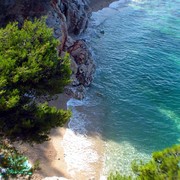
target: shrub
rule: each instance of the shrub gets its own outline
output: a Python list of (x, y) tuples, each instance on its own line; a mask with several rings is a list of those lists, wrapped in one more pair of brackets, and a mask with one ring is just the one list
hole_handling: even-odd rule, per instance
[(34, 140), (40, 142), (48, 139), (48, 134), (51, 128), (61, 126), (70, 118), (70, 111), (59, 110), (54, 107), (49, 107), (46, 101), (44, 104), (38, 103), (38, 98), (44, 96), (50, 96), (54, 94), (62, 92), (65, 85), (67, 85), (70, 81), (70, 73), (71, 75), (70, 64), (68, 54), (60, 58), (57, 52), (57, 47), (60, 43), (53, 36), (53, 31), (45, 25), (45, 17), (39, 20), (37, 19), (32, 22), (26, 20), (21, 28), (19, 28), (16, 22), (8, 24), (4, 29), (0, 29), (0, 104), (0, 133), (15, 140), (20, 139), (28, 141)]

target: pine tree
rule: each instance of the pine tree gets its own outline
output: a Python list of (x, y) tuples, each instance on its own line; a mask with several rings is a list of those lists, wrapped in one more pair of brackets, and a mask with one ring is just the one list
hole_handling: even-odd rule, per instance
[(35, 19), (34, 22), (25, 20), (23, 27), (19, 28), (16, 22), (8, 24), (4, 29), (0, 29), (0, 133), (13, 139), (21, 139), (29, 141), (33, 140), (38, 141), (47, 140), (50, 129), (58, 126), (62, 126), (70, 117), (70, 111), (59, 110), (54, 107), (49, 107), (46, 101), (44, 104), (37, 103), (37, 99), (42, 96), (48, 96), (62, 92), (65, 85), (67, 85), (70, 81), (70, 74), (71, 74), (69, 58), (67, 54), (63, 57), (58, 57), (57, 48), (59, 42), (53, 36), (53, 30), (47, 27), (45, 21), (45, 17), (39, 20)]

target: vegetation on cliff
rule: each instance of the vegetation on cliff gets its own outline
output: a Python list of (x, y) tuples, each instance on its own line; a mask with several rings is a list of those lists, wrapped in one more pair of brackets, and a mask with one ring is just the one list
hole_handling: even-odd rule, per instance
[(46, 26), (45, 19), (37, 20), (37, 19), (33, 22), (25, 20), (23, 27), (19, 28), (17, 23), (10, 23), (4, 29), (0, 29), (0, 104), (0, 134), (15, 140), (20, 140), (41, 142), (48, 139), (48, 134), (52, 128), (63, 125), (70, 117), (70, 113), (71, 112), (57, 109), (54, 107), (49, 107), (47, 102), (43, 103), (38, 103), (38, 98), (47, 97), (63, 91), (63, 87), (70, 82), (70, 74), (71, 74), (69, 58), (67, 54), (62, 58), (58, 57), (57, 48), (59, 42), (53, 36), (53, 31)]
[(177, 145), (170, 148), (164, 149), (163, 151), (155, 152), (153, 153), (152, 158), (148, 163), (143, 163), (143, 161), (138, 162), (136, 161), (132, 162), (132, 168), (133, 172), (138, 176), (135, 178), (134, 178), (130, 176), (129, 177), (120, 175), (118, 172), (115, 174), (110, 174), (110, 177), (109, 175), (108, 180), (128, 180), (132, 179), (143, 180), (157, 180), (172, 179), (177, 180), (175, 179), (180, 179), (180, 145)]

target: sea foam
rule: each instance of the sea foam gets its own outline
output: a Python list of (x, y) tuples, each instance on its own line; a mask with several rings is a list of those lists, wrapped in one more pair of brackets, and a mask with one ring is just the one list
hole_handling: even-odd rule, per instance
[(117, 14), (119, 10), (120, 10), (126, 5), (130, 2), (132, 1), (130, 0), (118, 0), (120, 1), (116, 1), (110, 4), (109, 7), (106, 7), (96, 12), (92, 12), (91, 20), (91, 24), (95, 26), (99, 26), (99, 25), (103, 24), (104, 21), (107, 21), (105, 20), (111, 17), (113, 17), (113, 15)]
[(84, 172), (91, 177), (94, 172), (92, 165), (92, 163), (96, 163), (99, 159), (99, 157), (95, 149), (94, 148), (94, 144), (92, 140), (87, 135), (88, 131), (87, 131), (86, 127), (90, 121), (88, 120), (86, 115), (81, 112), (81, 113), (75, 108), (78, 106), (85, 105), (86, 101), (80, 101), (72, 99), (67, 103), (68, 107), (72, 109), (72, 117), (68, 123), (68, 127), (66, 131), (63, 139), (62, 144), (64, 148), (65, 162), (66, 160), (68, 170), (71, 176), (74, 177), (76, 173), (83, 172)]

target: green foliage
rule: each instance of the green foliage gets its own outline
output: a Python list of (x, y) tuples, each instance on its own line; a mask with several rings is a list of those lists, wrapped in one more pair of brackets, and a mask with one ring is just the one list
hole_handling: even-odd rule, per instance
[(140, 177), (138, 178), (144, 180), (149, 180), (153, 179), (155, 180), (174, 179), (180, 179), (180, 146), (173, 146), (175, 147), (165, 149), (165, 150), (158, 152), (153, 153), (153, 156), (151, 161), (145, 164), (144, 165), (141, 161), (138, 165), (137, 161), (132, 164), (132, 168), (135, 174), (136, 174)]
[(132, 177), (128, 176), (124, 176), (117, 172), (115, 173), (110, 173), (110, 174), (107, 179), (110, 180), (132, 180)]
[(61, 126), (69, 119), (70, 115), (69, 111), (58, 110), (53, 107), (49, 107), (47, 103), (41, 104), (37, 103), (38, 98), (44, 96), (50, 96), (63, 91), (64, 86), (70, 82), (70, 74), (71, 74), (69, 57), (67, 53), (63, 58), (58, 57), (57, 48), (59, 42), (53, 36), (53, 31), (46, 26), (45, 20), (44, 18), (40, 20), (36, 20), (33, 22), (29, 21), (25, 21), (21, 29), (19, 28), (17, 23), (10, 23), (4, 29), (0, 29), (0, 132), (9, 137), (16, 139), (31, 140), (40, 142), (48, 139), (47, 135), (53, 127)]
[(31, 167), (28, 163), (28, 161), (27, 157), (26, 157), (21, 154), (12, 146), (8, 143), (6, 142), (0, 141), (0, 177), (2, 177), (6, 178), (11, 176), (12, 177), (17, 177), (17, 175), (27, 175), (31, 176), (35, 168)]
[(110, 174), (108, 180), (122, 180), (130, 178), (130, 179), (145, 180), (167, 180), (165, 179), (172, 180), (176, 180), (180, 179), (180, 145), (177, 145), (159, 152), (154, 152), (151, 160), (147, 163), (143, 163), (143, 161), (133, 161), (132, 164), (132, 168), (133, 172), (138, 176), (135, 178), (131, 177), (122, 176), (118, 173), (114, 174), (116, 175)]

